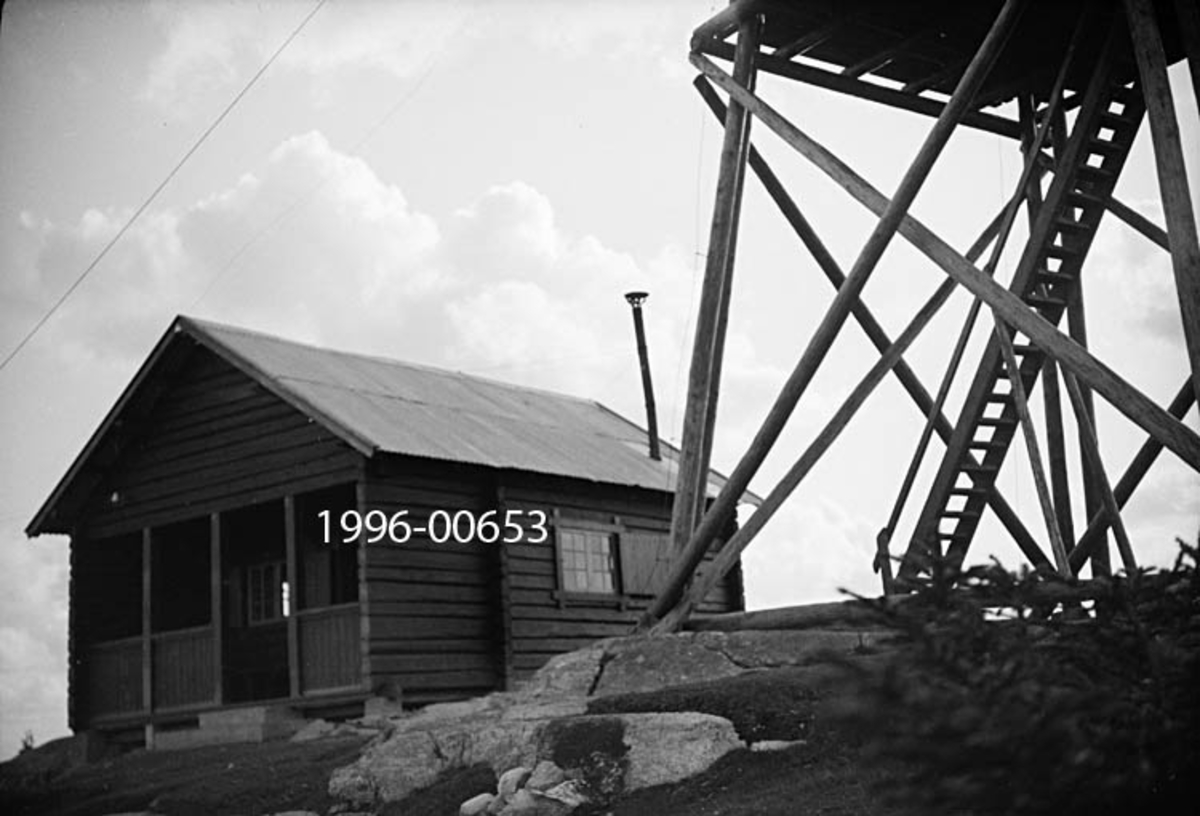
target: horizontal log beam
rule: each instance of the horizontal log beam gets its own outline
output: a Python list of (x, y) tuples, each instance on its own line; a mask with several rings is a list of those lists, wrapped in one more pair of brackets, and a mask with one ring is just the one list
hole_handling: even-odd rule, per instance
[[(865, 81), (760, 52), (756, 59), (756, 66), (758, 70), (852, 96), (932, 117), (939, 116), (945, 105), (938, 101), (903, 92)], [(1021, 134), (1020, 122), (992, 114), (973, 111), (962, 116), (961, 124), (1009, 138), (1019, 139)], [(727, 43), (709, 41), (701, 44), (696, 50), (727, 61), (733, 61), (734, 47)]]

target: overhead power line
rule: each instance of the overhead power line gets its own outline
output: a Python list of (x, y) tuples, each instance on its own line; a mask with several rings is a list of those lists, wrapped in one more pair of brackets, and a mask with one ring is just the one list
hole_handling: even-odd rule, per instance
[(43, 327), (146, 210), (191, 157), (223, 121), (325, 4), (329, 0), (319, 0), (316, 4), (267, 60), (228, 104), (118, 231), (106, 244), (82, 272), (24, 336), (12, 351), (0, 363), (1, 372)]

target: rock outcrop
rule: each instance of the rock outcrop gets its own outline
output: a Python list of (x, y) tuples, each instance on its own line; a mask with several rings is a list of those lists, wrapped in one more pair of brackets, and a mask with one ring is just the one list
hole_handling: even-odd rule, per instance
[(858, 653), (877, 644), (875, 634), (851, 631), (690, 632), (652, 639), (633, 637), (601, 641), (591, 647), (553, 658), (518, 692), (497, 693), (467, 701), (432, 705), (414, 714), (391, 718), (391, 727), (353, 764), (335, 771), (328, 787), (331, 795), (359, 807), (398, 800), (434, 782), (443, 772), (484, 764), (491, 767), (500, 781), (497, 791), (464, 801), (462, 813), (520, 814), (567, 813), (585, 801), (605, 801), (623, 792), (679, 781), (702, 771), (730, 751), (746, 747), (728, 719), (699, 712), (586, 714), (589, 700), (610, 695), (635, 693), (723, 678), (761, 669), (805, 667), (835, 653)]

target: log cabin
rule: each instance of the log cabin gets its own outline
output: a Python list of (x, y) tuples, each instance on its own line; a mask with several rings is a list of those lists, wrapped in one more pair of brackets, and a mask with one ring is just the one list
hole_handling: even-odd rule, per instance
[[(169, 733), (198, 728), (212, 713), (280, 708), (307, 716), (351, 716), (382, 695), (413, 706), (511, 688), (552, 656), (628, 630), (666, 579), (676, 450), (664, 444), (660, 460), (648, 456), (646, 431), (597, 402), (391, 360), (330, 350), (183, 316), (173, 322), (27, 528), (28, 535), (58, 534), (70, 536), (68, 716), (71, 730), (147, 745), (164, 744)], [(708, 598), (703, 611), (735, 611), (745, 607), (740, 570), (735, 570)], [(715, 496), (724, 480), (713, 472), (708, 491)]]

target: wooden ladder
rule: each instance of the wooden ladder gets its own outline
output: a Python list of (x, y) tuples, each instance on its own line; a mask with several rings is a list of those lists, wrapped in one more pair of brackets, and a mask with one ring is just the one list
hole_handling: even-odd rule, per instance
[[(1145, 105), (1138, 85), (1114, 78), (1129, 73), (1114, 66), (1115, 60), (1102, 60), (1089, 85), (1062, 155), (1056, 157), (1054, 178), (1038, 211), (1009, 289), (1053, 325), (1058, 325), (1069, 301), (1077, 291), (1083, 263), (1145, 113)], [(997, 338), (992, 333), (918, 521), (900, 572), (900, 579), (913, 578), (921, 568), (922, 556), (942, 552), (955, 564), (962, 564), (1019, 423)], [(1027, 343), (1013, 342), (1022, 382), (1028, 394), (1038, 378), (1045, 358), (1041, 350)]]

